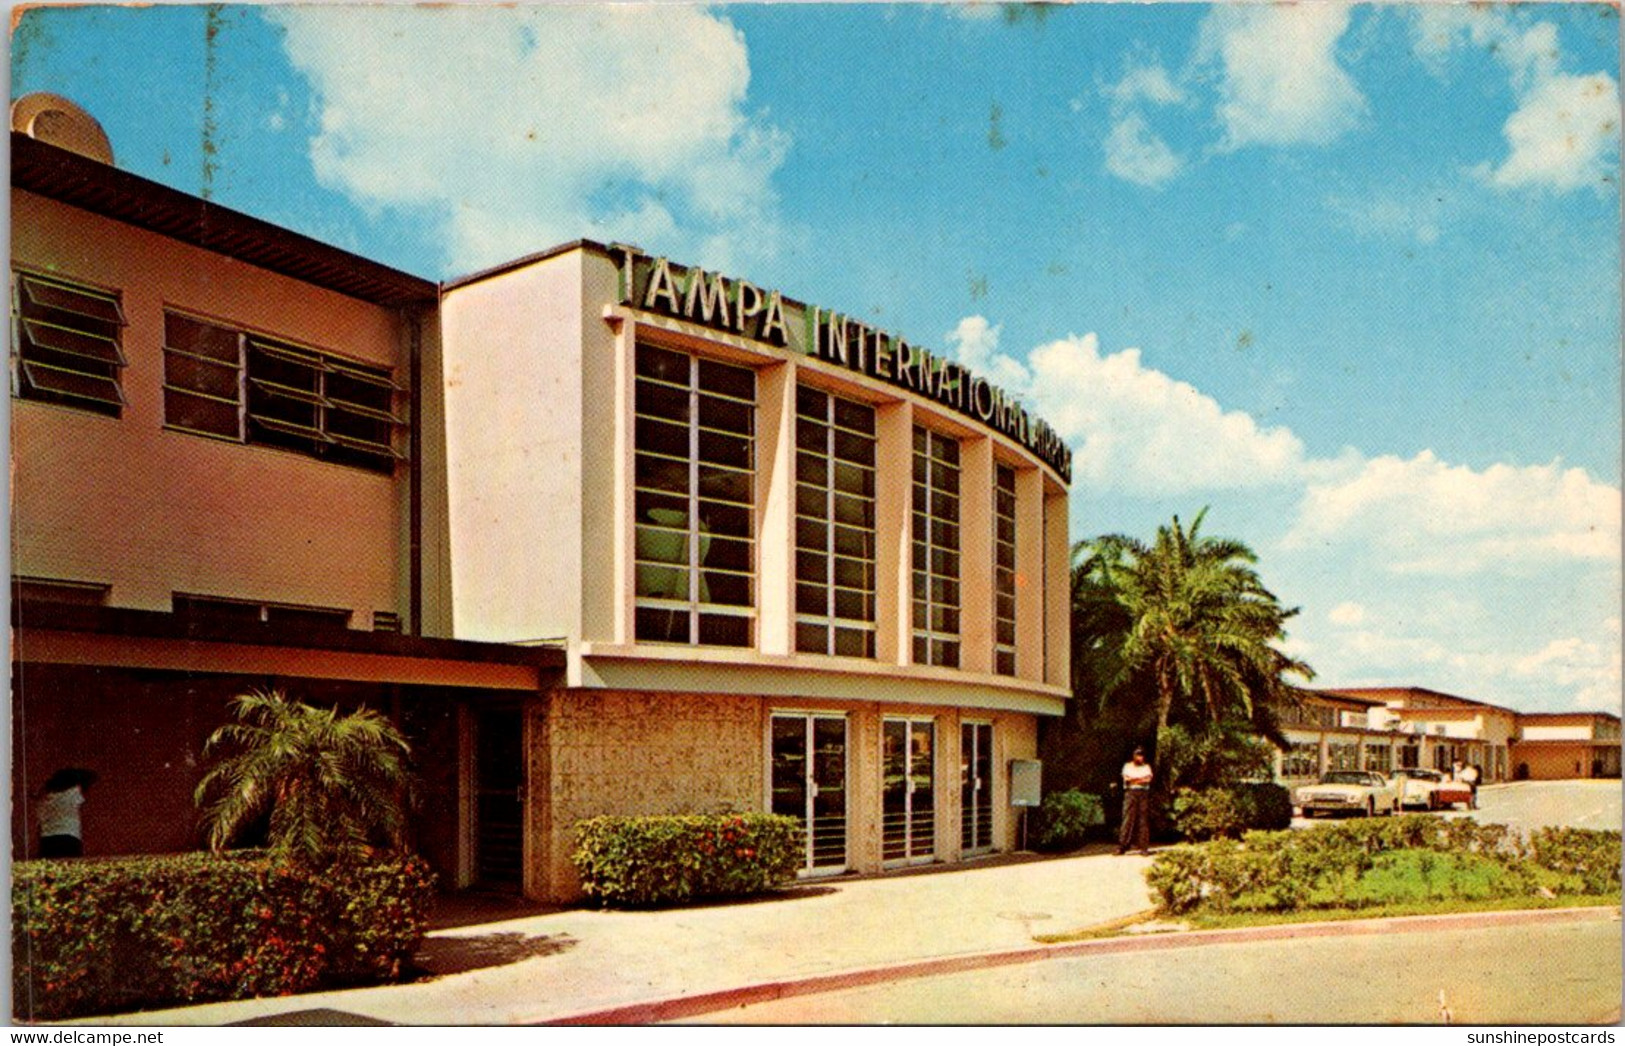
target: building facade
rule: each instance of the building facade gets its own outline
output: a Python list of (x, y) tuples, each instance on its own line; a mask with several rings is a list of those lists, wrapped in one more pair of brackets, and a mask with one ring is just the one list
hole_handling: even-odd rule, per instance
[(1520, 713), (1518, 717), (1518, 735), (1512, 746), (1513, 773), (1516, 779), (1615, 778), (1621, 777), (1621, 717), (1610, 713), (1578, 713)]
[(1517, 735), (1518, 713), (1506, 708), (1417, 687), (1330, 689), (1308, 692), (1299, 708), (1286, 710), (1281, 719), (1289, 745), (1277, 758), (1277, 778), (1295, 785), (1313, 780), (1329, 769), (1366, 769), (1385, 773), (1400, 767), (1420, 767), (1448, 772), (1457, 763), (1478, 766), (1485, 784), (1511, 779), (1510, 746)]
[(574, 822), (597, 814), (769, 810), (802, 818), (807, 875), (961, 859), (1015, 845), (1009, 763), (1035, 756), (1038, 716), (1060, 715), (1069, 692), (1067, 450), (1046, 426), (980, 377), (892, 334), (736, 279), (616, 247), (579, 242), (443, 285), (409, 276), (15, 132), (13, 136), (13, 852), (32, 852), (31, 798), (58, 766), (87, 766), (101, 775), (84, 812), (87, 854), (178, 851), (198, 844), (192, 800), (202, 739), (225, 719), (230, 694), (274, 685), (319, 702), (384, 708), (409, 732), (424, 785), (419, 844), (450, 885), (513, 889), (566, 900), (579, 892), (569, 859)]

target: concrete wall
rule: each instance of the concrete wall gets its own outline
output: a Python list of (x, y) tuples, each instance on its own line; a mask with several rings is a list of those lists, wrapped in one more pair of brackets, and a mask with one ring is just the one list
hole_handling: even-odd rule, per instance
[(452, 629), (457, 638), (491, 641), (580, 638), (582, 576), (582, 299), (580, 255), (571, 252), (448, 291), (443, 298), (440, 390), (446, 426), (445, 463)]
[(1562, 725), (1525, 725), (1521, 732), (1522, 739), (1528, 741), (1553, 740), (1587, 740), (1591, 738), (1591, 728), (1589, 724), (1566, 724)]
[(407, 378), (405, 325), (396, 313), (16, 190), (12, 193), (13, 264), (120, 293), (125, 314), (123, 391), (128, 403), (120, 418), (13, 398), (12, 402), (13, 574), (111, 585), (111, 605), (168, 611), (173, 592), (346, 608), (355, 612), (351, 626), (368, 629), (376, 609), (406, 614), (401, 557), (405, 520), (406, 468), (393, 478), (276, 449), (205, 438), (163, 428), (163, 311), (168, 305), (234, 327), (296, 341), (360, 361), (390, 366), (402, 384)]

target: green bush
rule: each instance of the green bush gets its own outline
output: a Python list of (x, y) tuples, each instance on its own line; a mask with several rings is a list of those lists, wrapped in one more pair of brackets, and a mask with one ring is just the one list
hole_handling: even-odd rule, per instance
[(1526, 843), (1505, 826), (1417, 815), (1375, 820), (1363, 820), (1299, 831), (1247, 832), (1240, 841), (1221, 838), (1205, 843), (1174, 847), (1159, 853), (1146, 877), (1165, 912), (1282, 911), (1358, 907), (1433, 899), (1529, 896), (1547, 892), (1602, 896), (1620, 891), (1620, 837), (1615, 833), (1568, 829), (1539, 829)]
[(1075, 789), (1047, 794), (1037, 813), (1037, 823), (1033, 845), (1038, 850), (1052, 852), (1072, 850), (1082, 846), (1093, 829), (1106, 823), (1103, 805), (1100, 796), (1081, 792)]
[(1542, 828), (1531, 834), (1528, 847), (1532, 861), (1541, 867), (1561, 875), (1582, 887), (1578, 892), (1599, 894), (1619, 890), (1621, 886), (1622, 841), (1619, 832), (1572, 828)]
[(1272, 783), (1247, 783), (1213, 788), (1181, 790), (1173, 797), (1171, 818), (1174, 829), (1187, 839), (1237, 838), (1245, 831), (1252, 829), (1280, 830), (1289, 826), (1291, 818), (1291, 799), (1287, 789)]
[(703, 898), (737, 896), (765, 891), (793, 879), (803, 860), (804, 835), (798, 819), (781, 815), (751, 814), (636, 816), (607, 816), (584, 820), (577, 825), (577, 848), (572, 856), (585, 893), (604, 904), (620, 906), (683, 903)]
[(395, 977), (416, 948), (425, 928), (433, 881), (425, 862), (415, 856), (336, 865), (323, 870), (297, 869), (252, 852), (228, 855), (192, 854), (98, 860), (21, 862), (13, 866), (13, 993), (15, 1017), (32, 1020), (51, 1020), (146, 1007), (300, 992), (318, 987)]

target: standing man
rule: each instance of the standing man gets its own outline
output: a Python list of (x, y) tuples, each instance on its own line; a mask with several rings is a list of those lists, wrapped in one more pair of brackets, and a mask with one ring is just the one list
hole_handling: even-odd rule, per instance
[(1122, 772), (1124, 799), (1118, 854), (1123, 854), (1133, 845), (1143, 854), (1149, 855), (1149, 797), (1153, 774), (1152, 768), (1145, 760), (1143, 748), (1135, 747), (1130, 763), (1124, 765)]
[(1469, 785), (1471, 792), (1471, 798), (1469, 804), (1469, 809), (1477, 809), (1477, 803), (1476, 799), (1480, 774), (1476, 764), (1468, 764), (1460, 771), (1460, 779)]

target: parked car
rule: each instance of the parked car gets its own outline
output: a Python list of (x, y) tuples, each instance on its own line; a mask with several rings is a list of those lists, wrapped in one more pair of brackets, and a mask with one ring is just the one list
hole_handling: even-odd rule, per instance
[(1346, 813), (1372, 816), (1379, 812), (1391, 814), (1400, 809), (1400, 793), (1398, 784), (1376, 771), (1338, 770), (1324, 773), (1317, 784), (1300, 787), (1294, 795), (1294, 803), (1305, 817), (1313, 817), (1320, 813)]
[(1471, 807), (1472, 801), (1472, 790), (1467, 783), (1454, 780), (1439, 771), (1420, 768), (1401, 768), (1394, 771), (1394, 776), (1401, 786), (1401, 805), (1405, 807), (1418, 807), (1430, 810), (1448, 809), (1458, 803)]

